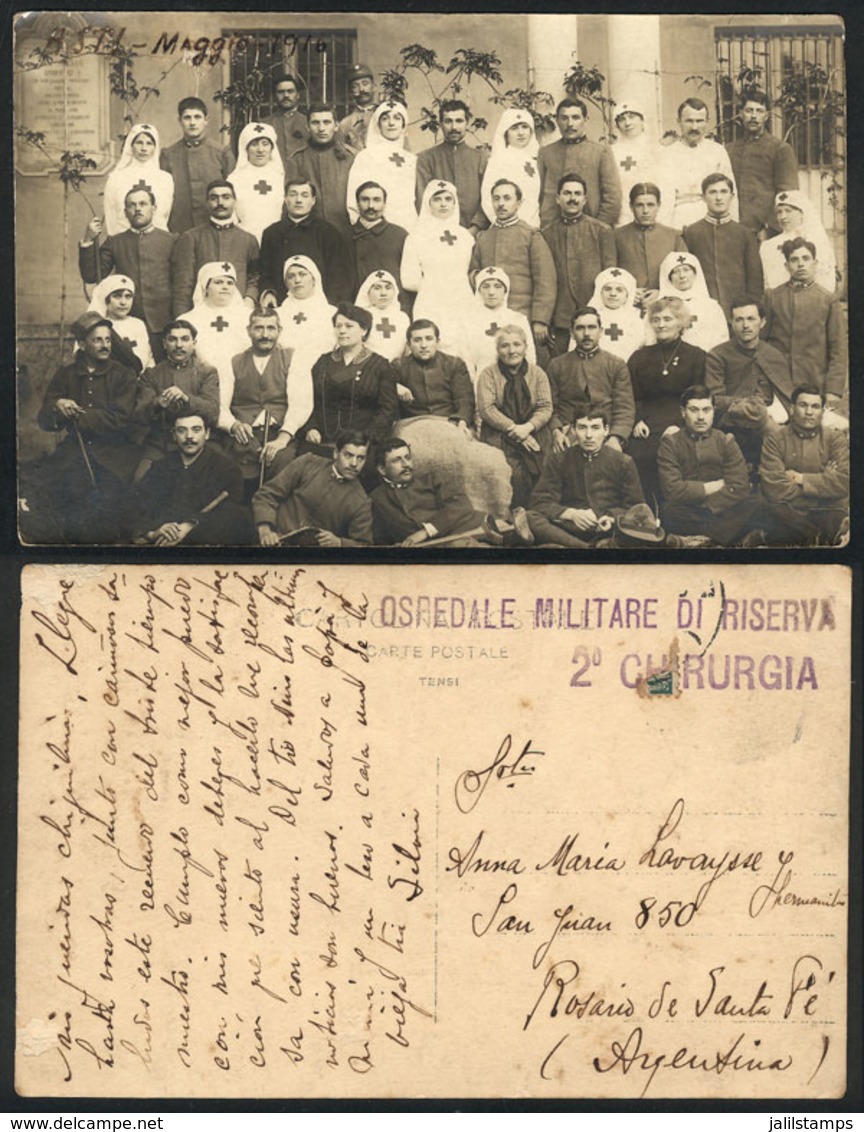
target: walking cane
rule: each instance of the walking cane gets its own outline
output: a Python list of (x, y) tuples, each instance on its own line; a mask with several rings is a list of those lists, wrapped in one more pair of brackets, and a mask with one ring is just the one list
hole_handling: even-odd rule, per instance
[(211, 512), (217, 508), (223, 501), (229, 497), (229, 490), (224, 490), (207, 505), (200, 509), (199, 514), (205, 514)]
[(265, 413), (264, 436), (260, 460), (261, 465), (259, 475), (259, 489), (263, 487), (266, 464), (264, 454), (268, 443), (270, 419), (269, 413)]
[(85, 444), (76, 423), (74, 422), (72, 426), (77, 438), (81, 453), (83, 457), (92, 486), (96, 488), (97, 484), (92, 465), (87, 453)]

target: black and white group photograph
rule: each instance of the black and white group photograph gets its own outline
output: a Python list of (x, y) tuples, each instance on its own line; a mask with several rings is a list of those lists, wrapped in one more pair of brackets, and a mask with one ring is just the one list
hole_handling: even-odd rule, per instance
[(14, 135), (19, 540), (28, 545), (117, 546), (679, 548), (839, 547), (849, 540), (849, 415), (846, 113), (843, 22), (834, 16), (716, 15), (105, 12), (33, 12), (17, 16), (14, 31)]

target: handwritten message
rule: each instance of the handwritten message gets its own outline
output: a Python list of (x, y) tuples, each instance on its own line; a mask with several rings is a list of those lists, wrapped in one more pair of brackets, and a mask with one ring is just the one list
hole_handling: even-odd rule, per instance
[[(600, 612), (571, 617), (563, 603), (598, 586), (597, 568), (530, 568), (515, 588), (513, 570), (460, 568), (320, 567), (281, 564), (271, 567), (31, 567), (25, 573), (23, 608), (17, 1082), (22, 1093), (61, 1095), (341, 1095), (832, 1096), (844, 1086), (849, 593), (843, 570), (820, 567), (801, 596), (801, 571), (776, 569), (766, 598), (758, 570), (728, 567), (720, 579), (672, 568), (617, 570)], [(440, 614), (437, 625), (417, 623), (423, 603)], [(631, 624), (609, 624), (616, 607)]]

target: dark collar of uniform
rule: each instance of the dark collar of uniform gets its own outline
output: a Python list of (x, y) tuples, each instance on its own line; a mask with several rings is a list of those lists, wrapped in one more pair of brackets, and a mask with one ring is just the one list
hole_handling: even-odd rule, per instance
[(397, 483), (389, 479), (388, 477), (381, 474), (381, 478), (384, 484), (389, 487), (396, 490), (401, 490), (411, 485), (408, 483)]
[(576, 345), (574, 348), (574, 352), (580, 359), (587, 360), (597, 355), (600, 351), (599, 343), (592, 351), (585, 351)]
[(795, 435), (801, 439), (805, 439), (809, 440), (814, 439), (821, 433), (821, 425), (813, 429), (806, 429), (799, 425), (790, 421), (790, 426)]
[(107, 359), (103, 362), (96, 362), (85, 358), (80, 368), (80, 372), (85, 376), (90, 377), (101, 377), (106, 375), (110, 367), (111, 359)]
[(747, 346), (743, 344), (736, 338), (731, 338), (731, 343), (737, 351), (751, 358), (756, 356), (762, 343), (761, 338), (758, 338), (753, 346)]
[(198, 148), (203, 145), (205, 140), (204, 137), (193, 139), (184, 138), (182, 139), (185, 146), (190, 149)]
[(100, 374), (105, 373), (115, 360), (110, 356), (103, 361), (94, 361), (87, 356), (82, 348), (77, 347), (71, 363), (72, 367), (80, 373), (86, 376), (91, 373)]
[(707, 440), (712, 436), (713, 428), (704, 433), (696, 433), (685, 427), (683, 431), (688, 438), (695, 443)]
[(584, 460), (589, 463), (601, 456), (604, 450), (603, 446), (595, 452), (587, 452), (579, 446), (577, 444), (576, 449)]
[(577, 145), (587, 140), (586, 135), (584, 134), (574, 138), (564, 137), (560, 139), (564, 145)]
[(786, 285), (793, 290), (806, 290), (813, 286), (815, 280), (805, 281), (801, 281), (789, 280)]
[(155, 224), (151, 222), (147, 227), (138, 229), (130, 227), (129, 231), (130, 231), (137, 236), (141, 236), (145, 235), (149, 233), (155, 229)]
[(311, 213), (299, 219), (295, 219), (286, 213), (284, 219), (288, 225), (292, 227), (311, 226), (312, 220)]
[(653, 223), (644, 225), (634, 220), (633, 225), (636, 230), (642, 232), (647, 232), (653, 230), (656, 226), (656, 221)]
[(584, 219), (584, 211), (575, 217), (567, 217), (561, 216), (562, 223), (567, 226), (571, 226), (580, 222)]
[(358, 219), (353, 226), (354, 238), (360, 238), (367, 233), (377, 236), (383, 234), (387, 223), (383, 217), (371, 225), (363, 221), (363, 219), (358, 217)]

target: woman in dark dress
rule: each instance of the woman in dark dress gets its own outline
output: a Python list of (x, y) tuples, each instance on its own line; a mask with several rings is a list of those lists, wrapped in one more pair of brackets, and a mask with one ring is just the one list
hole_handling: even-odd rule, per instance
[(377, 445), (387, 438), (398, 415), (396, 375), (389, 361), (368, 349), (366, 342), (372, 327), (372, 316), (369, 311), (344, 301), (338, 305), (333, 320), (337, 345), (332, 352), (321, 356), (312, 368), (314, 407), (306, 429), (306, 449), (330, 455), (337, 435), (345, 430), (367, 432), (372, 440), (361, 480), (367, 491), (377, 484), (376, 465)]
[(646, 500), (653, 505), (660, 500), (660, 490), (657, 469), (657, 453), (663, 433), (671, 426), (679, 427), (681, 423), (679, 396), (691, 385), (704, 384), (705, 351), (682, 340), (682, 335), (691, 320), (685, 304), (680, 298), (665, 297), (656, 301), (649, 307), (648, 318), (657, 343), (635, 350), (628, 362), (636, 407), (636, 422), (626, 452), (636, 461)]

